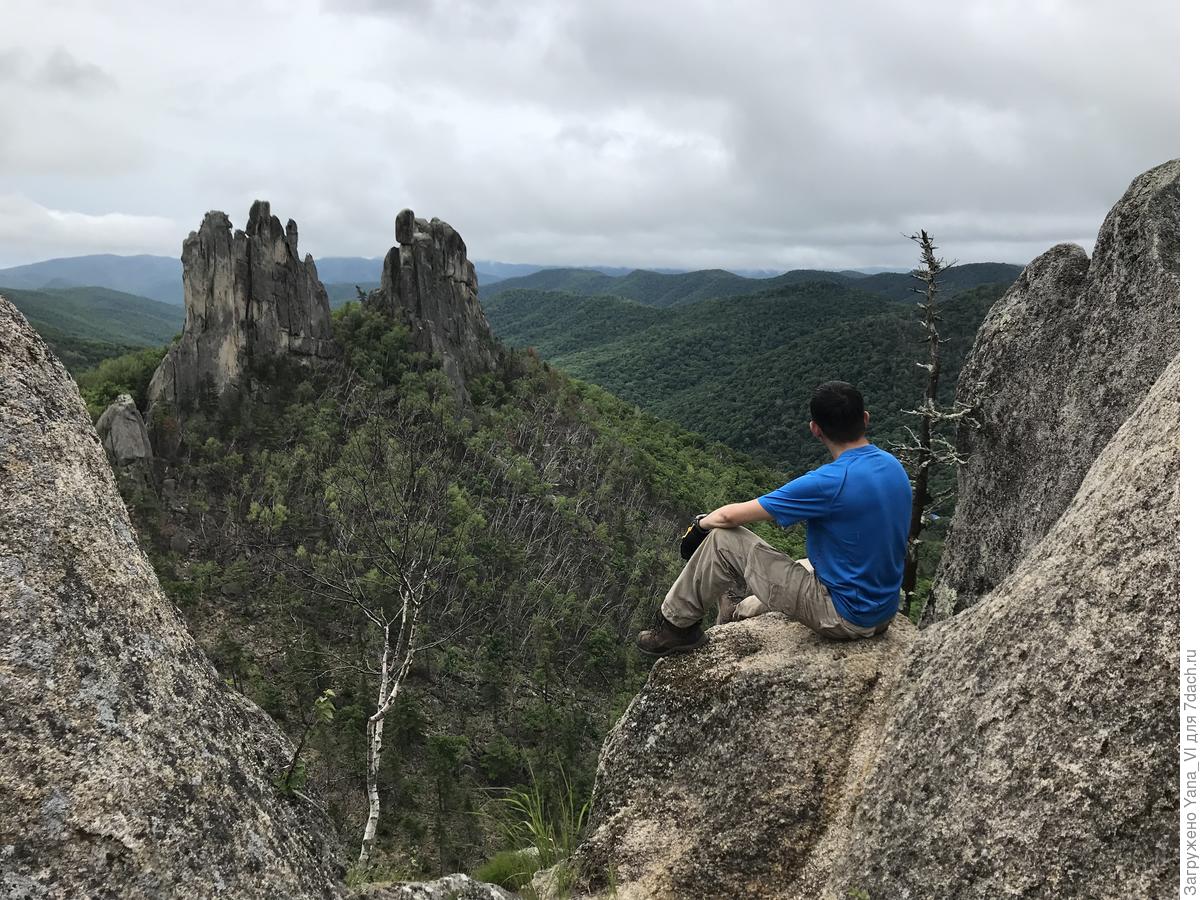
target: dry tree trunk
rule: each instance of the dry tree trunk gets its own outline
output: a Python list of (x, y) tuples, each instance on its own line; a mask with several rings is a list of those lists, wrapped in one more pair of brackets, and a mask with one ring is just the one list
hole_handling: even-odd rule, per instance
[(920, 417), (913, 454), (915, 470), (912, 475), (913, 503), (902, 583), (903, 611), (906, 615), (910, 612), (912, 599), (915, 592), (921, 547), (920, 536), (925, 523), (925, 514), (931, 500), (929, 484), (930, 472), (934, 461), (933, 440), (933, 424), (938, 417), (937, 396), (941, 371), (940, 347), (943, 342), (938, 331), (937, 295), (939, 288), (938, 279), (947, 266), (934, 253), (936, 248), (930, 235), (922, 231), (909, 237), (920, 246), (921, 264), (913, 274), (925, 287), (916, 289), (925, 299), (917, 304), (924, 314), (922, 324), (929, 347), (928, 362), (917, 364), (928, 372), (922, 406), (914, 412)]

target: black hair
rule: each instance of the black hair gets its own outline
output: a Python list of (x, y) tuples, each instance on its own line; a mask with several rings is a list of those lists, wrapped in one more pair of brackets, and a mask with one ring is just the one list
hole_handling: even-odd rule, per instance
[(814, 390), (810, 403), (810, 415), (827, 438), (834, 443), (849, 443), (864, 436), (866, 429), (864, 418), (864, 401), (860, 392), (847, 382), (831, 381), (820, 385)]

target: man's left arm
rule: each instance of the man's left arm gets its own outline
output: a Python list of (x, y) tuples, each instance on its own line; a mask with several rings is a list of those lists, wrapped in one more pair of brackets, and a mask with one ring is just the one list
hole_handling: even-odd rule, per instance
[(707, 530), (714, 528), (732, 528), (758, 521), (764, 521), (772, 518), (771, 514), (766, 511), (759, 501), (757, 499), (739, 503), (727, 504), (707, 514), (700, 522), (700, 527)]

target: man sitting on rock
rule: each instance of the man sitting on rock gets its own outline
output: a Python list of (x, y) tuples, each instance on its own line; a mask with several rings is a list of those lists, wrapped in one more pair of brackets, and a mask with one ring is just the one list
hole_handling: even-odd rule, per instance
[[(851, 640), (883, 634), (897, 611), (912, 505), (912, 492), (906, 471), (895, 457), (869, 443), (864, 435), (869, 419), (861, 393), (845, 381), (820, 384), (811, 398), (809, 431), (829, 449), (832, 461), (753, 501), (729, 504), (695, 520), (681, 548), (688, 561), (666, 596), (653, 628), (640, 632), (636, 645), (645, 653), (658, 656), (689, 651), (707, 642), (700, 624), (705, 612), (732, 588), (743, 585), (751, 592), (731, 613), (738, 620), (769, 611), (779, 612), (830, 639)], [(793, 560), (742, 526), (769, 519), (784, 527), (806, 521), (809, 559)]]

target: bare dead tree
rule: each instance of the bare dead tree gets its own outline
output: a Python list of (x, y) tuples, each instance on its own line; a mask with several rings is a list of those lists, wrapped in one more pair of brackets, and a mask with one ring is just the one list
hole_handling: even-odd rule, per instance
[(912, 290), (921, 296), (917, 306), (921, 316), (922, 342), (929, 344), (926, 360), (916, 365), (927, 373), (921, 403), (917, 409), (904, 411), (918, 418), (917, 428), (906, 427), (910, 442), (894, 448), (908, 465), (913, 491), (913, 502), (901, 589), (903, 594), (902, 612), (909, 614), (916, 588), (922, 546), (921, 533), (931, 520), (930, 514), (942, 497), (934, 497), (931, 488), (932, 469), (939, 464), (957, 464), (961, 462), (953, 444), (938, 433), (941, 428), (970, 414), (970, 409), (956, 405), (949, 409), (940, 407), (937, 400), (942, 370), (941, 346), (947, 341), (940, 334), (939, 294), (942, 274), (952, 266), (936, 255), (937, 245), (924, 229), (907, 237), (919, 246), (920, 264), (911, 274), (922, 284)]

